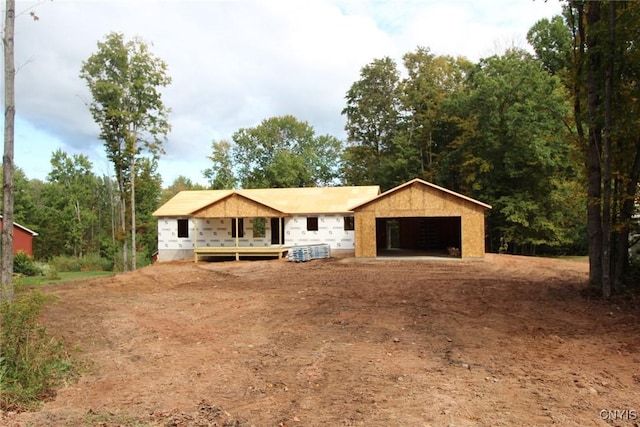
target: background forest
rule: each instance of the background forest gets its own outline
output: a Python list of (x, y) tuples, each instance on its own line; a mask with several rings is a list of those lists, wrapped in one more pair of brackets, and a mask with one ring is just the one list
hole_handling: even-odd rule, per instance
[[(640, 166), (640, 141), (635, 130), (640, 119), (637, 82), (640, 4), (636, 2), (566, 2), (563, 16), (537, 22), (526, 35), (534, 53), (514, 47), (474, 63), (462, 57), (438, 56), (423, 46), (405, 54), (399, 64), (390, 57), (376, 58), (361, 68), (360, 77), (345, 93), (346, 142), (330, 135), (317, 135), (311, 125), (292, 116), (270, 117), (253, 128), (239, 129), (230, 140), (212, 141), (211, 166), (202, 172), (211, 188), (239, 188), (379, 184), (385, 191), (416, 176), (492, 205), (487, 217), (487, 251), (520, 254), (590, 254), (593, 283), (599, 285), (604, 273), (595, 267), (603, 265), (602, 252), (618, 269), (609, 270), (621, 282), (629, 271), (629, 243), (634, 235), (635, 196)], [(34, 242), (35, 259), (44, 260), (60, 255), (79, 256), (99, 254), (121, 269), (125, 258), (119, 255), (133, 239), (140, 266), (148, 263), (157, 246), (156, 223), (151, 213), (180, 190), (204, 189), (183, 176), (166, 184), (156, 171), (162, 147), (156, 145), (154, 150), (131, 150), (132, 156), (115, 167), (117, 179), (96, 175), (87, 157), (58, 151), (51, 154), (51, 171), (45, 181), (29, 179), (19, 168), (15, 175), (15, 221), (40, 233)], [(83, 78), (88, 79), (86, 61)]]

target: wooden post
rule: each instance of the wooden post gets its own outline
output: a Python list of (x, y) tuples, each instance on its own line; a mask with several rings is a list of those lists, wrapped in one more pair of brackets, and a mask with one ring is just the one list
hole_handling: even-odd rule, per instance
[(235, 235), (236, 239), (235, 241), (236, 251), (235, 255), (236, 261), (239, 261), (239, 235), (239, 219), (237, 216), (235, 219)]
[(194, 237), (193, 244), (194, 260), (197, 264), (198, 260), (198, 256), (196, 251), (197, 249), (197, 239), (198, 231), (197, 224), (197, 220), (194, 216), (192, 219), (194, 223)]
[(282, 219), (279, 215), (278, 220), (279, 224), (278, 225), (278, 234), (279, 246), (278, 259), (282, 259), (282, 238), (284, 231), (284, 224)]

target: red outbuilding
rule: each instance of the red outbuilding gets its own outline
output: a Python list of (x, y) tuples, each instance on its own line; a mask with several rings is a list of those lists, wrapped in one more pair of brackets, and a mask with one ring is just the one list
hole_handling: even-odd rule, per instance
[[(14, 255), (19, 251), (23, 251), (29, 255), (29, 256), (33, 256), (33, 237), (38, 235), (37, 233), (19, 224), (14, 222)], [(3, 224), (3, 220), (0, 214), (0, 230), (2, 230)]]

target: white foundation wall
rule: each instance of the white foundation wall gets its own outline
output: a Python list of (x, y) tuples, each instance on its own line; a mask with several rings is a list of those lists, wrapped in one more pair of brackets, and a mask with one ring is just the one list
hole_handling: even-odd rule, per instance
[(348, 231), (344, 230), (344, 215), (337, 214), (333, 215), (309, 215), (309, 217), (318, 216), (318, 231), (307, 231), (307, 216), (295, 216), (285, 219), (285, 245), (290, 246), (301, 246), (315, 244), (329, 244), (331, 249), (338, 250), (354, 250), (355, 235), (353, 230)]

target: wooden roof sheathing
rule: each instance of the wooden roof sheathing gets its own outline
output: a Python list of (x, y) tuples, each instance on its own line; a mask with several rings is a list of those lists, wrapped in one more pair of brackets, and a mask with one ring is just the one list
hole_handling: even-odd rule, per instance
[(192, 213), (193, 217), (204, 218), (254, 217), (278, 217), (285, 216), (286, 214), (254, 200), (237, 193), (232, 194), (211, 204), (204, 208)]
[(303, 214), (322, 214), (351, 212), (351, 207), (363, 204), (367, 201), (376, 198), (380, 193), (380, 186), (348, 186), (346, 187), (319, 187), (256, 189), (183, 191), (179, 193), (152, 214), (157, 217), (170, 216), (190, 216), (196, 214), (200, 216), (205, 213), (210, 214), (219, 214), (225, 212), (225, 208), (214, 206), (233, 195), (256, 202), (262, 208), (256, 208), (256, 216), (276, 211), (284, 215)]
[(420, 179), (416, 178), (389, 190), (372, 199), (366, 201), (358, 205), (351, 206), (351, 210), (355, 210), (360, 209), (371, 203), (381, 201), (385, 199), (390, 195), (394, 193), (399, 193), (406, 188), (416, 184), (425, 186), (443, 193), (447, 196), (451, 196), (471, 203), (485, 209), (489, 209), (493, 208), (489, 205), (479, 201), (455, 192)]
[(153, 213), (153, 216), (188, 216), (192, 213), (205, 207), (232, 194), (234, 190), (195, 190), (191, 191), (182, 191), (177, 194)]

